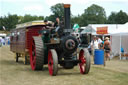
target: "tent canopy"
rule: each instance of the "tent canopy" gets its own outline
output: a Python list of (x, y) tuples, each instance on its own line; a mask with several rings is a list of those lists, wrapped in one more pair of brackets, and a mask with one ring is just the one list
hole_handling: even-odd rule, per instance
[(120, 54), (120, 60), (121, 58), (121, 47), (123, 47), (124, 51), (128, 53), (128, 43), (127, 45), (128, 39), (128, 23), (125, 24), (120, 27), (112, 34), (111, 35), (111, 43), (112, 51), (116, 56), (116, 54)]
[(125, 24), (90, 24), (86, 27), (81, 27), (81, 29), (85, 29), (80, 33), (92, 33), (92, 35), (100, 35), (96, 33), (98, 27), (106, 27), (107, 25), (108, 29), (108, 34), (104, 34), (107, 35), (114, 34), (117, 30), (119, 28)]
[(123, 35), (128, 33), (128, 21), (127, 23), (121, 26), (115, 31), (111, 34), (123, 34)]
[(97, 31), (91, 27), (92, 26), (88, 26), (80, 33), (95, 33)]

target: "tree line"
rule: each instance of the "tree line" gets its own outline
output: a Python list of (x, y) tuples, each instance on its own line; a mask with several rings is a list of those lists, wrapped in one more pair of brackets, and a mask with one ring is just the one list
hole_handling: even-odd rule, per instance
[[(124, 12), (121, 10), (118, 12), (111, 12), (111, 13), (107, 18), (106, 14), (105, 9), (102, 7), (95, 4), (92, 4), (91, 6), (84, 10), (84, 13), (80, 15), (74, 16), (71, 12), (71, 23), (72, 25), (76, 23), (80, 25), (81, 26), (87, 26), (89, 24), (123, 24), (127, 22), (128, 22), (128, 14)], [(45, 16), (33, 16), (29, 14), (27, 14), (23, 16), (19, 16), (15, 14), (11, 15), (13, 14), (8, 14), (7, 16), (1, 17), (0, 18), (0, 30), (3, 30), (3, 26), (7, 29), (5, 30), (10, 30), (16, 27), (14, 26), (17, 24), (18, 24), (27, 22), (37, 20), (42, 20), (46, 19), (47, 20), (52, 21), (54, 22), (56, 17), (59, 17), (61, 20), (64, 15), (64, 12), (63, 3), (58, 3), (60, 4), (57, 4), (53, 6), (50, 7), (52, 8), (50, 8), (52, 12), (52, 14), (48, 16), (44, 17)]]

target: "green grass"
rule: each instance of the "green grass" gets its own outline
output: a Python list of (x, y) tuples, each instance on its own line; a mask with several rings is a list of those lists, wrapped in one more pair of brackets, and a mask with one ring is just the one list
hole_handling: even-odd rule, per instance
[[(102, 66), (92, 65), (90, 70), (89, 74), (85, 75), (80, 74), (79, 69), (79, 67), (77, 66), (73, 69), (67, 70), (60, 67), (59, 68), (58, 75), (53, 77), (49, 75), (48, 68), (46, 64), (45, 67), (44, 71), (32, 71), (30, 67), (30, 65), (24, 65), (22, 60), (20, 58), (20, 62), (18, 63), (15, 62), (14, 55), (13, 53), (9, 51), (9, 47), (7, 46), (0, 48), (0, 85), (127, 85), (128, 83), (128, 70), (127, 65), (128, 67), (128, 62), (126, 61), (113, 60), (109, 61), (106, 62), (106, 67)], [(122, 69), (124, 70), (121, 70)]]

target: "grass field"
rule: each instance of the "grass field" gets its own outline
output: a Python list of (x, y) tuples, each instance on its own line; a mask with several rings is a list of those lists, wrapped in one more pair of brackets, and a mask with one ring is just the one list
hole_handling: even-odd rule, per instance
[(89, 74), (85, 75), (81, 75), (79, 71), (79, 67), (77, 66), (73, 69), (69, 70), (61, 69), (63, 68), (59, 67), (58, 75), (56, 76), (50, 76), (49, 74), (47, 64), (45, 67), (44, 71), (32, 71), (30, 67), (30, 65), (24, 65), (21, 59), (20, 60), (18, 63), (15, 62), (14, 55), (10, 50), (9, 52), (9, 46), (2, 46), (4, 47), (0, 47), (0, 85), (128, 85), (128, 60), (123, 60), (121, 61), (117, 59), (112, 59), (114, 60), (108, 61), (106, 63), (106, 67), (105, 67), (101, 65), (93, 65), (92, 63), (91, 68)]

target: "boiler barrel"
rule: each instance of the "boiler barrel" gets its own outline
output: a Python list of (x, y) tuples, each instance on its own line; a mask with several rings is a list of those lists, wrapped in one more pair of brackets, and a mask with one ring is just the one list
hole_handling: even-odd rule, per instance
[(105, 64), (104, 63), (104, 51), (100, 49), (96, 49), (95, 51), (94, 60), (94, 64), (101, 65)]

